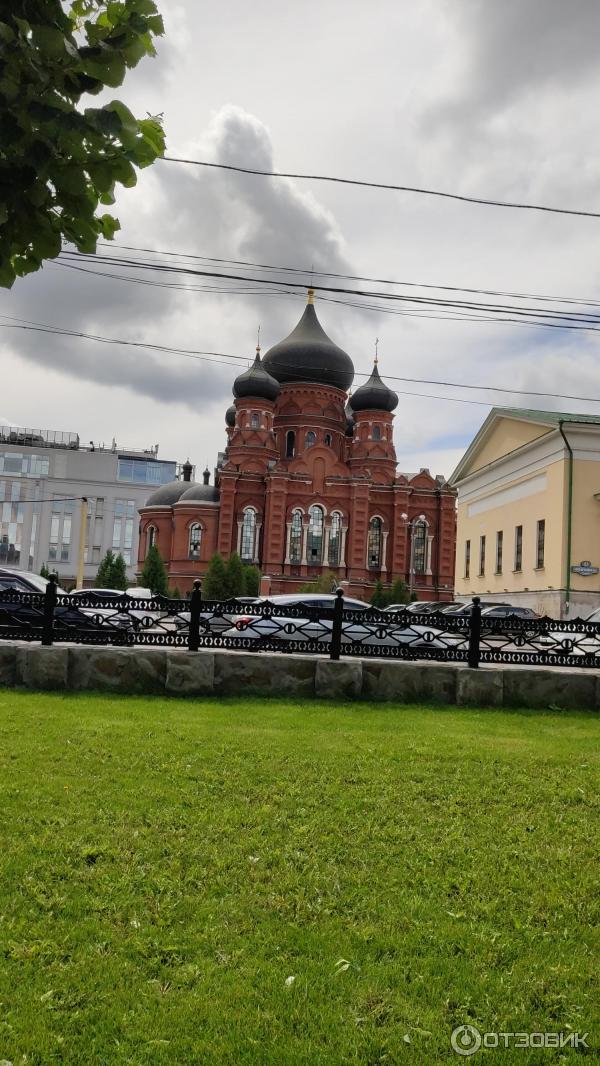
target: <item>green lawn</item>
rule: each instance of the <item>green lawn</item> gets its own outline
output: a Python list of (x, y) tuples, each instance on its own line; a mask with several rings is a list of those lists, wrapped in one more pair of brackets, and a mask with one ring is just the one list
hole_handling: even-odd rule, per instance
[(453, 1027), (469, 1021), (488, 1031), (588, 1031), (592, 1056), (600, 1044), (598, 984), (598, 737), (600, 722), (591, 714), (456, 710), (250, 700), (177, 700), (36, 694), (3, 690), (0, 694), (1, 883), (0, 888), (0, 1059), (19, 1064), (147, 1064), (219, 1066), (477, 1062), (546, 1063), (574, 1060), (573, 1051), (487, 1051), (465, 1061), (449, 1049)]

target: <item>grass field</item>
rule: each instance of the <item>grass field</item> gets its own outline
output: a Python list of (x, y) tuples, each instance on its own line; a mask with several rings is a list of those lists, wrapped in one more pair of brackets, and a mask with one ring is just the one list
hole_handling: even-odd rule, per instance
[(574, 1060), (574, 1051), (487, 1051), (465, 1061), (450, 1050), (450, 1034), (455, 1026), (470, 1022), (487, 1031), (588, 1031), (591, 1056), (600, 1045), (598, 994), (598, 719), (591, 714), (455, 710), (246, 700), (199, 701), (35, 694), (0, 691), (1, 884), (0, 889), (0, 1059), (19, 1064), (153, 1064), (219, 1066), (478, 1062), (545, 1063)]

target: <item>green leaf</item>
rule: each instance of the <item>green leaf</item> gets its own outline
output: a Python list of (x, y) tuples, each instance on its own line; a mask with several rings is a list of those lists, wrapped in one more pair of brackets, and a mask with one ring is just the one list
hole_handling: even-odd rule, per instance
[(65, 39), (64, 34), (57, 29), (47, 26), (39, 26), (37, 25), (32, 27), (32, 41), (36, 48), (45, 53), (52, 58), (59, 58), (64, 54), (65, 48)]
[(101, 230), (102, 234), (106, 240), (112, 240), (116, 231), (121, 229), (119, 220), (108, 214), (103, 214), (99, 220), (101, 224)]

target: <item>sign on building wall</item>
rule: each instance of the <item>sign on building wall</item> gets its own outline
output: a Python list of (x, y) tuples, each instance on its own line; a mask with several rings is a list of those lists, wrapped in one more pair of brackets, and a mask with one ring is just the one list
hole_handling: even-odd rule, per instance
[(580, 576), (592, 576), (598, 574), (600, 571), (599, 567), (592, 566), (591, 561), (587, 560), (583, 560), (580, 564), (571, 566), (571, 572)]

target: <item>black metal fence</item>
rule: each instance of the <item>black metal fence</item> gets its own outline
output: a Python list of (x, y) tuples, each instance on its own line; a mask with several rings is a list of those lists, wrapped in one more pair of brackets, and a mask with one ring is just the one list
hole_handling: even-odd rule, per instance
[(160, 596), (138, 599), (130, 596), (96, 593), (68, 595), (59, 594), (52, 577), (44, 593), (26, 593), (10, 589), (0, 590), (0, 639), (41, 642), (44, 646), (59, 642), (98, 645), (185, 647), (192, 651), (202, 648), (324, 654), (335, 660), (345, 656), (466, 663), (474, 669), (481, 663), (589, 667), (600, 668), (600, 625), (577, 619), (572, 621), (482, 616), (479, 599), (474, 597), (470, 615), (421, 614), (406, 610), (392, 612), (371, 608), (367, 610), (346, 609), (341, 589), (330, 607), (321, 604), (301, 603), (281, 605), (265, 601), (250, 604), (241, 600), (203, 601), (198, 580), (189, 600), (175, 600)]

